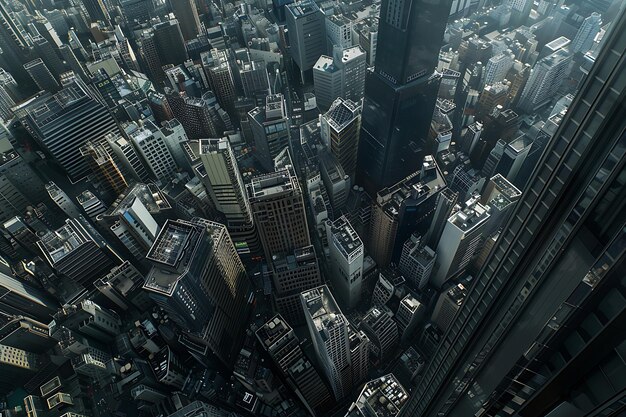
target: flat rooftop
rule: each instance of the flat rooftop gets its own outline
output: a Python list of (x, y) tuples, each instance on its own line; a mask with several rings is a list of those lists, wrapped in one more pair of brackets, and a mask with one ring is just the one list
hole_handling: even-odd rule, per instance
[(384, 417), (393, 417), (397, 416), (409, 397), (407, 392), (398, 381), (394, 375), (391, 373), (366, 383), (355, 404), (360, 409), (368, 409), (363, 414), (367, 416)]
[(306, 307), (305, 313), (311, 317), (318, 332), (322, 332), (326, 329), (347, 324), (347, 321), (335, 301), (329, 289), (326, 285), (325, 285), (305, 291), (301, 295)]
[(341, 251), (343, 255), (347, 258), (356, 253), (363, 250), (363, 243), (355, 230), (345, 216), (342, 216), (334, 221), (327, 221), (330, 227), (330, 231), (332, 235), (333, 242), (337, 248)]

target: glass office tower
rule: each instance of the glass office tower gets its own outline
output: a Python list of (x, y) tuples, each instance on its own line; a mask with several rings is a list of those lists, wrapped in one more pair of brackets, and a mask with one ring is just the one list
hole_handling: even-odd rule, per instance
[(626, 84), (626, 18), (623, 8), (605, 39), (595, 64), (556, 133), (548, 145), (502, 234), (428, 366), (418, 386), (402, 412), (402, 416), (615, 416), (624, 411), (626, 380), (626, 351), (624, 327), (626, 323), (626, 171), (626, 129), (624, 88)]

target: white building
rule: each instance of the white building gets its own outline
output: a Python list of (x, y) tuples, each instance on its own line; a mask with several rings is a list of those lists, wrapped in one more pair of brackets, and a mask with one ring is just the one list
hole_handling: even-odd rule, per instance
[(347, 48), (336, 46), (333, 50), (333, 56), (321, 55), (313, 67), (313, 74), (315, 91), (318, 107), (323, 111), (328, 110), (333, 102), (339, 97), (357, 102), (363, 98), (364, 92), (365, 75), (367, 67), (365, 51), (359, 46), (355, 46)]
[(502, 82), (506, 78), (507, 74), (514, 64), (515, 58), (510, 52), (503, 52), (494, 56), (489, 59), (485, 68), (484, 85), (491, 85), (498, 82)]
[(533, 68), (523, 91), (522, 91), (518, 105), (521, 109), (527, 112), (532, 112), (544, 105), (548, 103), (553, 99), (561, 84), (567, 76), (569, 65), (572, 59), (572, 55), (566, 49), (561, 49), (541, 59)]
[(448, 220), (436, 251), (437, 252), (436, 271), (433, 277), (433, 285), (438, 288), (442, 287), (446, 281), (464, 271), (479, 249), (484, 237), (482, 232), (487, 225), (490, 218), (489, 209), (472, 199), (466, 203), (466, 208), (453, 214)]
[(339, 46), (343, 49), (353, 46), (352, 31), (352, 20), (342, 15), (334, 14), (326, 17), (326, 31), (329, 49), (331, 49), (335, 46)]
[(400, 271), (408, 282), (414, 288), (422, 290), (428, 284), (436, 259), (436, 253), (430, 247), (426, 246), (421, 243), (421, 237), (414, 234), (404, 244), (398, 267)]
[(367, 369), (367, 362), (362, 363), (363, 358), (367, 354), (369, 347), (369, 341), (365, 335), (353, 331), (349, 323), (339, 308), (328, 287), (324, 285), (301, 293), (300, 298), (318, 362), (331, 386), (335, 399), (339, 400), (345, 398), (358, 383), (363, 371)]
[(579, 52), (583, 54), (587, 52), (593, 47), (594, 41), (601, 29), (602, 23), (602, 19), (600, 13), (594, 12), (584, 20), (572, 42), (571, 48), (574, 53)]
[(152, 122), (148, 121), (141, 127), (133, 123), (128, 125), (125, 130), (135, 146), (155, 180), (165, 182), (169, 180), (174, 174), (177, 168), (176, 164), (167, 145), (164, 134)]
[(329, 246), (329, 253), (331, 272), (332, 270), (331, 280), (335, 294), (344, 308), (351, 309), (355, 307), (360, 300), (362, 287), (363, 271), (364, 245), (355, 230), (345, 216), (343, 216), (333, 222), (329, 220), (326, 224), (327, 238)]

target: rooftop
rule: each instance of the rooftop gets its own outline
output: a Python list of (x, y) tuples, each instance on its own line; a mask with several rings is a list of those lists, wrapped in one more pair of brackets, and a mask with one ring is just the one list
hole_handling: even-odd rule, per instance
[(201, 244), (201, 240), (204, 235), (206, 228), (199, 224), (180, 220), (167, 220), (145, 258), (154, 264), (146, 278), (144, 289), (169, 295), (173, 294), (177, 284), (185, 275), (196, 255), (196, 252)]
[(60, 261), (65, 257), (70, 254), (84, 244), (93, 240), (82, 227), (79, 227), (79, 223), (72, 219), (67, 219), (66, 224), (55, 231), (50, 231), (41, 237), (40, 244), (46, 257), (52, 265)]
[(361, 107), (359, 103), (356, 103), (348, 99), (337, 98), (332, 104), (329, 110), (323, 116), (325, 121), (332, 127), (335, 132), (340, 132), (359, 116), (361, 112)]
[(280, 315), (276, 315), (271, 319), (260, 327), (256, 332), (257, 337), (261, 343), (265, 346), (266, 350), (268, 348), (282, 338), (287, 334), (293, 330), (286, 321)]
[(465, 297), (467, 293), (467, 289), (466, 288), (463, 284), (460, 283), (456, 285), (451, 287), (446, 293), (447, 297), (455, 303), (460, 306)]
[(342, 216), (334, 221), (327, 221), (327, 224), (330, 229), (330, 234), (331, 232), (333, 242), (337, 248), (341, 251), (343, 255), (347, 258), (358, 252), (363, 250), (363, 243), (355, 230), (345, 216)]
[(435, 194), (446, 185), (444, 178), (440, 170), (432, 156), (426, 156), (423, 165), (423, 169), (414, 173), (392, 186), (384, 189), (379, 192), (377, 196), (377, 202), (389, 216), (394, 217), (398, 216), (402, 205), (409, 199), (419, 202)]
[(286, 6), (296, 19), (312, 14), (320, 10), (316, 3), (312, 0), (303, 0), (297, 3), (293, 3)]
[(465, 233), (468, 233), (486, 222), (490, 216), (488, 208), (475, 201), (471, 206), (457, 212), (447, 220)]
[(393, 417), (397, 416), (409, 397), (407, 392), (398, 381), (393, 374), (388, 374), (379, 378), (366, 383), (358, 398), (351, 408), (355, 407), (358, 408), (362, 415), (368, 417)]
[(118, 197), (105, 214), (105, 216), (114, 216), (123, 214), (132, 206), (137, 198), (144, 206), (149, 213), (154, 214), (166, 209), (170, 209), (171, 207), (169, 203), (157, 186), (150, 184), (136, 183), (129, 187), (121, 194)]
[(281, 196), (290, 192), (300, 192), (300, 188), (292, 166), (288, 166), (279, 170), (279, 171), (254, 177), (247, 188), (250, 202)]
[(326, 329), (347, 324), (347, 320), (343, 315), (329, 289), (325, 284), (321, 286), (301, 293), (301, 297), (304, 301), (306, 309), (305, 313), (311, 317), (318, 332), (322, 332)]

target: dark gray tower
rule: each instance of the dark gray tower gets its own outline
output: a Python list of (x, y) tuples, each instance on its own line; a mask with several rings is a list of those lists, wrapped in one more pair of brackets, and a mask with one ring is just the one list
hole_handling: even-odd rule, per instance
[(434, 73), (450, 8), (450, 0), (384, 0), (381, 7), (378, 34), (378, 44), (374, 71), (369, 73), (366, 78), (361, 140), (357, 171), (357, 182), (365, 187), (371, 195), (375, 195), (380, 189), (393, 184), (417, 170), (426, 153), (425, 140), (429, 131), (438, 91), (440, 78)]
[(550, 141), (500, 237), (441, 342), (412, 396), (402, 412), (403, 416), (566, 416), (618, 416), (624, 408), (626, 380), (617, 376), (626, 375), (626, 364), (623, 359), (626, 318), (626, 282), (623, 277), (626, 266), (626, 122), (624, 118), (626, 71), (626, 16), (622, 11), (607, 34), (595, 64), (557, 131)]

